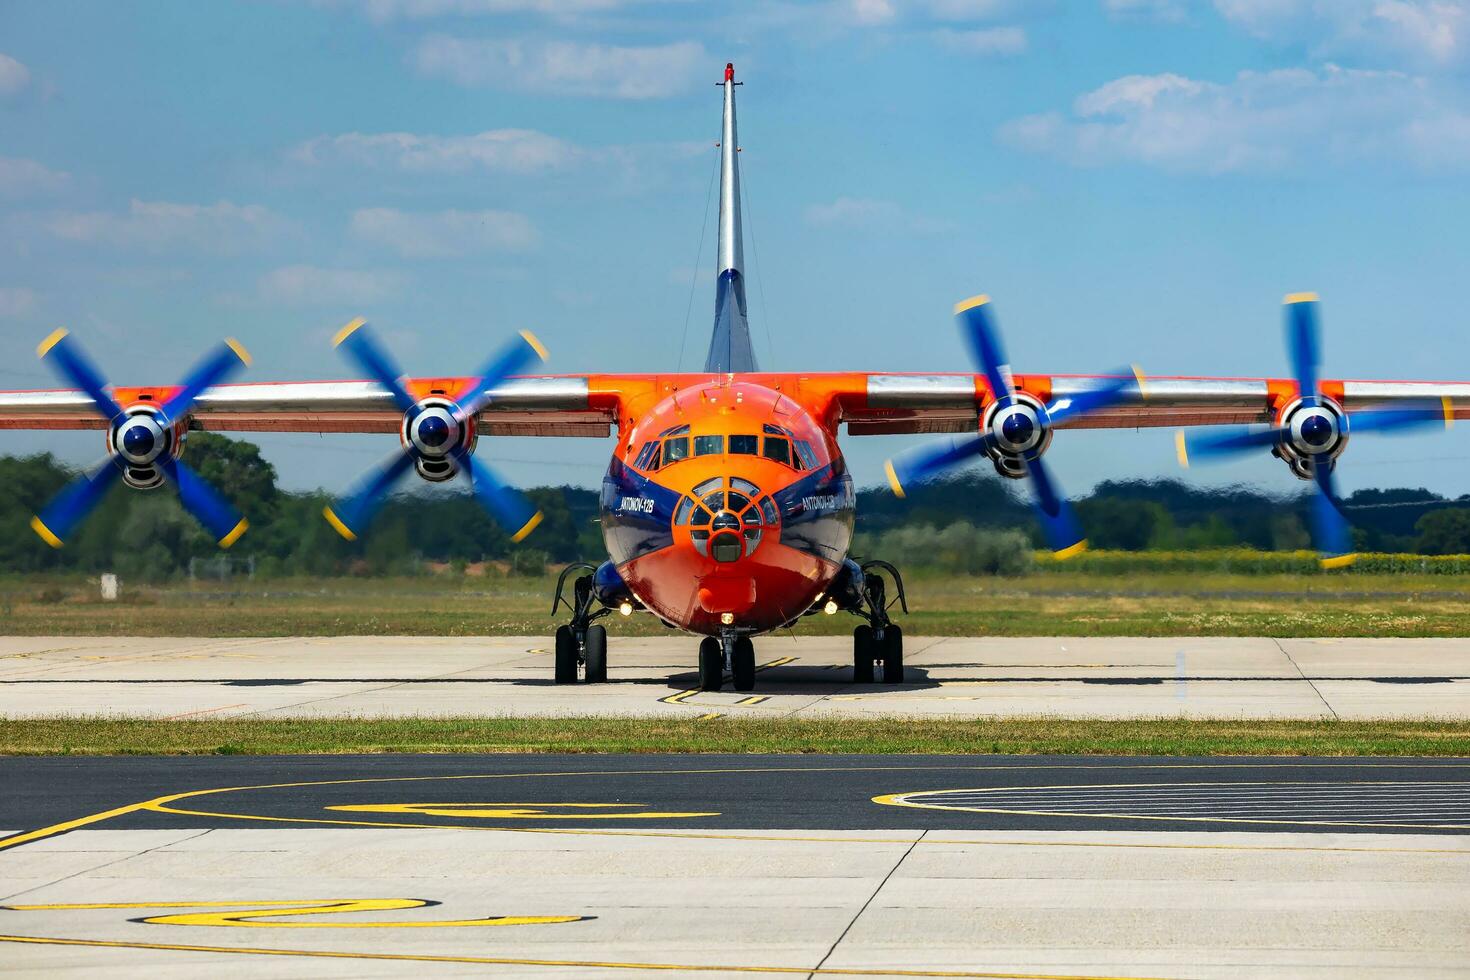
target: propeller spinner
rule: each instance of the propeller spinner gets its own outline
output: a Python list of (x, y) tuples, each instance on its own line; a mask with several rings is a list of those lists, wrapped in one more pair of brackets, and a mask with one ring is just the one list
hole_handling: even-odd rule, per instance
[(1274, 425), (1234, 427), (1221, 433), (1190, 435), (1181, 430), (1175, 437), (1180, 464), (1187, 467), (1191, 459), (1220, 459), (1271, 446), (1274, 454), (1286, 461), (1296, 475), (1317, 485), (1311, 509), (1312, 537), (1324, 569), (1348, 566), (1355, 558), (1351, 533), (1333, 477), (1336, 461), (1345, 449), (1350, 430), (1362, 433), (1403, 431), (1440, 424), (1448, 426), (1452, 418), (1449, 404), (1426, 402), (1391, 409), (1347, 412), (1339, 402), (1321, 391), (1319, 384), (1320, 351), (1319, 300), (1315, 293), (1296, 293), (1284, 297), (1287, 342), (1298, 389), (1298, 397), (1282, 406)]
[(886, 462), (885, 470), (896, 496), (904, 497), (904, 486), (964, 464), (978, 455), (990, 455), (1004, 475), (1029, 478), (1034, 492), (1034, 504), (1048, 543), (1058, 558), (1068, 558), (1086, 549), (1086, 539), (1073, 512), (1042, 460), (1056, 424), (1143, 397), (1142, 375), (1136, 368), (1091, 390), (1046, 404), (1025, 391), (1017, 391), (987, 296), (982, 295), (961, 302), (955, 306), (956, 320), (988, 387), (990, 399), (982, 418), (981, 434), (954, 438), (916, 448)]
[(531, 533), (544, 517), (520, 492), (501, 481), (491, 468), (474, 456), (476, 437), (475, 417), (491, 401), (487, 392), (532, 361), (547, 359), (547, 350), (533, 334), (525, 330), (499, 350), (453, 399), (439, 395), (416, 399), (404, 386), (401, 373), (362, 319), (356, 319), (339, 331), (333, 342), (387, 390), (403, 416), (400, 432), (401, 447), (370, 471), (337, 506), (324, 507), (324, 517), (346, 539), (355, 540), (379, 509), (396, 482), (412, 468), (431, 483), (449, 480), (462, 470), (468, 474), (475, 497), (518, 542)]
[(107, 424), (107, 457), (63, 489), (30, 525), (43, 540), (57, 549), (118, 479), (138, 489), (151, 489), (167, 481), (176, 485), (183, 506), (209, 530), (222, 548), (229, 548), (248, 529), (248, 522), (203, 479), (179, 459), (186, 430), (186, 417), (201, 394), (250, 361), (248, 353), (236, 340), (228, 339), (190, 371), (173, 395), (159, 405), (141, 401), (124, 409), (113, 399), (99, 373), (66, 329), (58, 329), (37, 348), (38, 357), (49, 360), (65, 380), (84, 391)]

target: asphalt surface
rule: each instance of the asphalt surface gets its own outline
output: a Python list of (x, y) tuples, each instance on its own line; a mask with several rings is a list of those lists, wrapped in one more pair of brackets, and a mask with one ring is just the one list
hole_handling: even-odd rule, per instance
[(1470, 832), (1470, 759), (952, 757), (948, 756), (861, 756), (376, 755), (364, 756), (0, 758), (0, 829), (28, 831), (174, 794), (193, 794), (155, 809), (130, 810), (91, 825), (94, 829), (304, 827), (462, 827), (639, 829), (921, 830), (925, 829), (1365, 832), (1463, 834)]

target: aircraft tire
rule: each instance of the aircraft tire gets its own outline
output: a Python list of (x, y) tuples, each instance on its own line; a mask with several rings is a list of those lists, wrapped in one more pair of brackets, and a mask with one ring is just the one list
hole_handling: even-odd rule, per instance
[(723, 682), (723, 653), (719, 639), (715, 637), (706, 637), (701, 641), (699, 651), (699, 686), (702, 691), (719, 691)]
[(883, 684), (900, 684), (904, 683), (903, 636), (901, 628), (896, 625), (889, 625), (885, 630), (883, 645), (884, 649)]
[(732, 654), (733, 687), (737, 691), (752, 691), (755, 686), (755, 655), (751, 638), (741, 636), (735, 642)]
[(555, 684), (575, 684), (577, 680), (578, 653), (576, 640), (570, 626), (563, 625), (555, 632)]
[(585, 679), (587, 683), (607, 683), (607, 632), (604, 626), (595, 625), (588, 628), (584, 649), (585, 665)]
[(853, 683), (871, 684), (874, 680), (874, 650), (875, 644), (872, 626), (860, 625), (854, 629), (854, 656)]

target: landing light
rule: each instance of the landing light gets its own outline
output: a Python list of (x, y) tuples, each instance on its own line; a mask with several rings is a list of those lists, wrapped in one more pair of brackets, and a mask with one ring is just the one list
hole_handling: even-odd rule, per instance
[(626, 617), (631, 615), (633, 611), (633, 607), (631, 603), (625, 600), (619, 605), (618, 610), (621, 615)]
[(824, 613), (828, 615), (834, 615), (838, 610), (838, 604), (832, 599), (828, 599), (823, 608)]
[(721, 613), (720, 620), (722, 624), (728, 626), (733, 624), (734, 620), (734, 614), (729, 612)]

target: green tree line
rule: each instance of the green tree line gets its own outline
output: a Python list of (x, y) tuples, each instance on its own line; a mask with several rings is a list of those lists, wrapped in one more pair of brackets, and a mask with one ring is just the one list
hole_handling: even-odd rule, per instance
[[(352, 543), (341, 539), (320, 516), (328, 494), (283, 492), (277, 485), (275, 469), (251, 442), (198, 432), (189, 438), (188, 461), (249, 519), (252, 527), (231, 554), (255, 559), (257, 575), (410, 573), (426, 562), (504, 561), (512, 568), (539, 572), (546, 564), (604, 559), (596, 492), (569, 486), (533, 488), (525, 492), (546, 516), (533, 535), (518, 547), (467, 493), (420, 487), (390, 498), (368, 532)], [(29, 520), (76, 474), (47, 454), (27, 457), (0, 457), (0, 572), (103, 571), (160, 579), (181, 573), (195, 560), (219, 554), (208, 534), (181, 508), (174, 493), (114, 489), (61, 550), (48, 547), (28, 528)], [(1245, 546), (1266, 550), (1308, 549), (1307, 494), (1279, 497), (1250, 488), (1207, 489), (1166, 481), (1106, 481), (1075, 503), (1094, 547), (1136, 551)], [(1041, 543), (1023, 487), (974, 470), (912, 488), (902, 501), (883, 488), (858, 493), (858, 547), (884, 541), (905, 554), (868, 557), (930, 559), (956, 571), (1001, 571), (1015, 551)], [(1360, 490), (1345, 500), (1360, 550), (1432, 554), (1470, 554), (1470, 496), (1451, 500), (1422, 489)], [(974, 530), (1005, 529), (1012, 533), (1003, 540)]]

